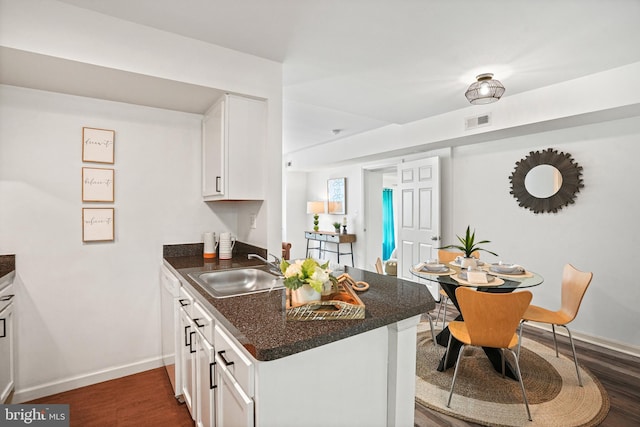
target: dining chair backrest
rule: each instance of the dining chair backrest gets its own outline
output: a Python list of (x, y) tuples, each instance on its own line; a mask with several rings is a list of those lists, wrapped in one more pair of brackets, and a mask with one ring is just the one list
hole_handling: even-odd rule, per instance
[(376, 272), (379, 274), (384, 274), (382, 260), (378, 257), (375, 264)]
[(468, 331), (471, 345), (477, 346), (501, 348), (508, 348), (519, 325), (522, 316), (529, 305), (532, 298), (532, 292), (524, 291), (509, 293), (498, 293), (480, 292), (470, 288), (461, 287), (456, 290), (456, 295), (465, 324)]
[[(464, 252), (458, 252), (441, 249), (438, 252), (438, 261), (441, 263), (447, 264), (454, 261), (458, 256), (464, 256)], [(479, 251), (472, 252), (472, 256), (478, 259), (479, 257)]]
[(593, 276), (593, 272), (584, 272), (577, 269), (570, 264), (566, 264), (563, 269), (561, 295), (561, 307), (560, 311), (570, 318), (566, 323), (573, 320), (577, 316), (580, 305)]

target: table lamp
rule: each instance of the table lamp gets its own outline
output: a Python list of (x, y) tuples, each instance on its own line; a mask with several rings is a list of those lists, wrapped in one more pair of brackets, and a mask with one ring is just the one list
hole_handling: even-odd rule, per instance
[(314, 225), (313, 230), (318, 232), (319, 228), (319, 213), (325, 213), (325, 205), (324, 201), (312, 201), (307, 203), (307, 213), (314, 214)]

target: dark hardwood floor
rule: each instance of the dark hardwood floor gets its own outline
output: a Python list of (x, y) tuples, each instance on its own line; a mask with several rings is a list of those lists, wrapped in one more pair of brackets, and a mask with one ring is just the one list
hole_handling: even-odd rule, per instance
[[(70, 426), (75, 427), (118, 427), (125, 426), (186, 427), (194, 424), (185, 405), (178, 403), (174, 398), (164, 368), (156, 369), (35, 400), (29, 403), (55, 404), (62, 403), (70, 405)], [(612, 351), (590, 344), (576, 341), (579, 362), (593, 373), (600, 381), (608, 393), (611, 404), (610, 412), (601, 426), (610, 427), (640, 426), (640, 358), (630, 356)], [(416, 404), (415, 415), (415, 426), (420, 427), (442, 426), (461, 427), (477, 426), (477, 425), (446, 416)], [(549, 346), (553, 346), (551, 333), (528, 326), (525, 330), (525, 335)], [(571, 356), (571, 349), (565, 337), (559, 337), (559, 345), (561, 353)], [(449, 306), (447, 318), (453, 319), (458, 313)]]

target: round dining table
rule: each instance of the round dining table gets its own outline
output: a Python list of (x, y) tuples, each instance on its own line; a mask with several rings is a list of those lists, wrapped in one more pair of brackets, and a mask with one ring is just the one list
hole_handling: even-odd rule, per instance
[[(458, 287), (462, 286), (474, 288), (481, 292), (500, 293), (507, 293), (540, 285), (544, 280), (542, 276), (537, 273), (526, 270), (519, 274), (505, 274), (491, 271), (492, 264), (482, 263), (479, 267), (487, 273), (487, 277), (490, 281), (486, 283), (476, 283), (463, 280), (461, 276), (462, 268), (454, 262), (446, 265), (447, 271), (437, 272), (429, 271), (420, 264), (410, 268), (411, 274), (416, 277), (438, 283), (458, 310), (461, 313), (458, 303), (455, 292)], [(453, 337), (450, 348), (451, 355), (447, 358), (445, 353), (439, 363), (437, 370), (442, 371), (454, 366), (462, 343)], [(502, 353), (499, 349), (487, 347), (482, 348), (496, 371), (502, 373)], [(446, 347), (450, 336), (448, 326), (436, 336), (436, 342), (440, 345)], [(517, 380), (515, 372), (507, 362), (505, 368), (505, 375)], [(460, 313), (454, 320), (464, 320)], [(448, 358), (448, 364), (444, 364)]]

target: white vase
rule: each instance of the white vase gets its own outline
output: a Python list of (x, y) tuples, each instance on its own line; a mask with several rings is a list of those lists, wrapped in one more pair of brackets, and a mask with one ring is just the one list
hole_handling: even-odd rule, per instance
[(476, 258), (472, 257), (463, 257), (461, 262), (461, 266), (462, 268), (475, 267), (477, 266)]
[(295, 298), (296, 302), (302, 304), (314, 301), (317, 301), (321, 299), (321, 294), (309, 285), (306, 284), (295, 290)]

